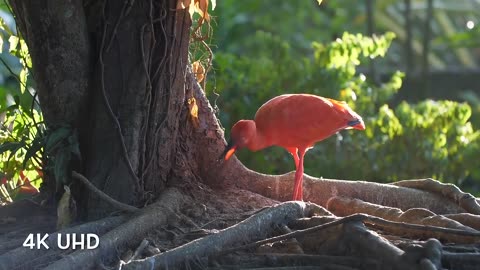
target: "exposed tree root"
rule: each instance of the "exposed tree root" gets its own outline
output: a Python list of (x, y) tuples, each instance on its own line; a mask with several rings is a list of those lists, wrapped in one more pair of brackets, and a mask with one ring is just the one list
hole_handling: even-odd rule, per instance
[(424, 247), (418, 252), (403, 251), (396, 247), (386, 240), (377, 234), (366, 229), (362, 223), (352, 223), (345, 226), (345, 241), (351, 242), (353, 246), (355, 246), (361, 256), (374, 259), (375, 258), (379, 259), (382, 265), (381, 269), (396, 269), (400, 270), (407, 269), (437, 269), (440, 264), (440, 257), (434, 251), (438, 250), (440, 245), (438, 241)]
[(207, 236), (166, 252), (143, 260), (135, 261), (125, 265), (122, 269), (159, 269), (173, 267), (187, 260), (192, 260), (198, 257), (203, 257), (219, 253), (226, 248), (235, 244), (267, 236), (275, 226), (287, 223), (298, 218), (304, 217), (308, 209), (303, 202), (287, 202), (268, 208), (233, 226), (213, 234)]
[(477, 269), (480, 265), (480, 257), (479, 253), (459, 253), (443, 252), (442, 257), (442, 264), (448, 269), (464, 269), (473, 270)]
[[(134, 253), (129, 254), (123, 261), (127, 262), (127, 263), (131, 261), (139, 258), (141, 253), (148, 247), (149, 243), (149, 241), (145, 239), (140, 243), (140, 244), (137, 249), (136, 249)], [(123, 263), (122, 261), (121, 263)]]
[(360, 215), (353, 215), (344, 218), (340, 218), (327, 223), (318, 225), (307, 229), (299, 230), (289, 233), (274, 237), (247, 244), (242, 246), (232, 248), (221, 251), (219, 254), (226, 254), (234, 252), (241, 250), (246, 250), (258, 247), (265, 244), (276, 242), (284, 240), (290, 239), (301, 236), (321, 230), (328, 229), (328, 228), (349, 222), (354, 221), (362, 220), (364, 218)]
[(125, 247), (134, 243), (139, 243), (147, 232), (154, 228), (167, 223), (174, 217), (173, 212), (178, 212), (185, 200), (185, 196), (176, 189), (167, 189), (160, 197), (158, 201), (150, 205), (143, 209), (132, 219), (103, 235), (100, 239), (100, 244), (98, 248), (90, 250), (84, 250), (76, 251), (66, 256), (62, 259), (51, 264), (45, 269), (87, 269), (92, 268), (96, 265), (109, 263), (118, 256), (117, 252)]
[[(283, 254), (279, 253), (261, 254), (250, 254), (233, 255), (228, 255), (218, 259), (218, 263), (222, 264), (222, 269), (230, 267), (228, 264), (232, 264), (230, 268), (238, 267), (235, 269), (242, 268), (242, 269), (246, 268), (279, 267), (288, 265), (291, 266), (300, 266), (333, 267), (331, 266), (340, 267), (345, 267), (340, 269), (376, 269), (379, 265), (377, 261), (369, 259), (364, 259), (356, 257), (342, 256), (319, 255), (305, 254)], [(216, 268), (208, 268), (212, 270)]]
[[(344, 218), (354, 217), (358, 220), (364, 221), (368, 226), (379, 229), (387, 233), (398, 235), (414, 239), (424, 239), (435, 238), (454, 243), (461, 244), (476, 243), (480, 242), (480, 231), (453, 229), (435, 226), (412, 224), (400, 222), (390, 221), (377, 217), (364, 214), (354, 214)], [(310, 219), (303, 219), (294, 223), (295, 228), (302, 228), (316, 226), (308, 229), (324, 226), (330, 223), (342, 221), (342, 218), (334, 217), (313, 217)]]
[(0, 269), (32, 269), (36, 266), (43, 264), (50, 261), (52, 256), (57, 256), (65, 251), (58, 249), (57, 240), (60, 234), (76, 233), (79, 234), (93, 233), (98, 235), (102, 235), (106, 232), (122, 223), (127, 218), (120, 216), (116, 217), (109, 217), (104, 219), (91, 222), (68, 228), (60, 231), (56, 233), (50, 234), (45, 242), (51, 248), (47, 250), (39, 249), (31, 249), (21, 246), (6, 253), (0, 255)]
[[(454, 214), (468, 211), (453, 201), (445, 200), (442, 196), (426, 191), (386, 184), (382, 184), (370, 182), (337, 180), (317, 178), (304, 174), (304, 197), (305, 201), (310, 201), (325, 207), (329, 199), (336, 196), (355, 198), (368, 202), (376, 204), (399, 208), (403, 210), (407, 210), (411, 208), (425, 208), (437, 214)], [(232, 179), (232, 184), (239, 186), (243, 188), (280, 201), (288, 201), (291, 197), (293, 187), (294, 171), (283, 175), (266, 175), (257, 173), (244, 168), (242, 164), (236, 164), (237, 160), (233, 160), (231, 165), (225, 164), (229, 169), (225, 172), (227, 179)], [(240, 173), (234, 174), (235, 170)]]
[(286, 266), (264, 267), (252, 268), (241, 266), (236, 266), (224, 267), (224, 266), (217, 268), (207, 268), (210, 270), (216, 269), (221, 270), (235, 269), (235, 270), (239, 269), (258, 270), (356, 270), (356, 268), (352, 268), (344, 266), (332, 264), (321, 264), (323, 265), (315, 266)]
[[(387, 208), (347, 198), (333, 197), (326, 205), (337, 215), (346, 215), (364, 211), (376, 216), (355, 214), (342, 218), (335, 216), (327, 210), (315, 204), (296, 202), (286, 202), (267, 208), (261, 208), (273, 202), (253, 193), (239, 191), (219, 192), (222, 196), (207, 204), (209, 210), (214, 205), (220, 210), (225, 209), (224, 201), (235, 208), (248, 202), (259, 210), (243, 208), (254, 214), (245, 220), (220, 231), (200, 229), (206, 226), (216, 228), (223, 223), (195, 219), (199, 214), (190, 200), (176, 190), (169, 190), (155, 203), (129, 217), (125, 216), (110, 218), (120, 220), (96, 233), (102, 235), (98, 249), (71, 252), (67, 250), (32, 251), (20, 248), (0, 256), (0, 269), (30, 269), (34, 266), (44, 266), (53, 261), (46, 269), (90, 269), (114, 265), (123, 269), (237, 269), (383, 269), (443, 269), (476, 269), (480, 256), (475, 245), (466, 246), (460, 243), (480, 243), (480, 232), (449, 220), (423, 224), (421, 220), (433, 213), (419, 208), (404, 212), (395, 208)], [(156, 255), (151, 255), (156, 243), (148, 235), (157, 229), (164, 233), (162, 237), (174, 237), (172, 244), (160, 248), (166, 252)], [(464, 213), (449, 215), (458, 219), (475, 220), (478, 216)], [(443, 246), (431, 237), (456, 244)], [(81, 234), (80, 226), (68, 229)], [(109, 229), (123, 222), (128, 218), (132, 219), (113, 229)], [(188, 208), (180, 207), (186, 200)], [(146, 255), (151, 256), (141, 260), (135, 260)], [(386, 220), (380, 217), (391, 218), (396, 221)], [(86, 228), (83, 232), (95, 232)], [(119, 257), (123, 260), (119, 265)], [(379, 235), (376, 231), (386, 236)]]
[[(369, 262), (378, 265), (374, 268), (361, 268), (364, 269), (437, 269), (440, 265), (441, 244), (435, 240), (429, 240), (420, 248), (404, 251), (396, 247), (386, 240), (366, 228), (360, 221), (369, 219), (371, 217), (356, 214), (348, 217), (334, 220), (330, 222), (305, 229), (259, 241), (236, 248), (228, 249), (219, 253), (223, 254), (253, 248), (265, 244), (280, 241), (294, 237), (297, 237), (298, 241), (303, 244), (308, 251), (313, 252), (323, 251), (334, 252), (344, 253), (348, 250), (359, 257), (357, 264)], [(321, 247), (324, 243), (327, 247), (326, 249)], [(368, 258), (363, 261), (360, 258)], [(317, 235), (318, 231), (322, 235)], [(334, 241), (335, 245), (330, 245)]]
[(341, 216), (345, 216), (357, 213), (363, 213), (389, 220), (399, 222), (404, 222), (413, 224), (428, 225), (440, 227), (450, 228), (468, 231), (477, 231), (456, 221), (441, 215), (437, 215), (427, 209), (421, 208), (414, 208), (406, 210), (405, 212), (398, 208), (388, 207), (369, 203), (356, 199), (341, 197), (332, 197), (327, 204), (327, 209), (331, 211), (336, 215)]
[[(305, 253), (302, 247), (298, 241), (295, 238), (291, 238), (289, 244), (291, 244), (291, 248), (290, 246), (291, 253), (299, 254), (303, 254)], [(281, 225), (280, 228), (281, 233), (285, 234), (292, 233), (292, 231), (288, 226), (284, 224), (285, 225)]]
[(429, 178), (428, 179), (408, 180), (399, 181), (391, 184), (396, 186), (412, 188), (426, 191), (438, 194), (454, 202), (464, 209), (466, 212), (477, 215), (480, 215), (480, 205), (478, 201), (475, 197), (468, 193), (462, 192), (458, 187), (453, 184), (449, 183), (443, 183), (433, 179)]
[(468, 226), (477, 230), (480, 230), (480, 216), (478, 215), (471, 214), (467, 213), (462, 213), (458, 214), (451, 214), (443, 215), (448, 218), (459, 222), (465, 225), (466, 226)]

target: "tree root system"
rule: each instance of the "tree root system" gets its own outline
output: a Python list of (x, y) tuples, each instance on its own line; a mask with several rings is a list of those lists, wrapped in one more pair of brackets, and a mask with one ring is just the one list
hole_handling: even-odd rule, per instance
[[(310, 202), (279, 202), (249, 191), (236, 188), (216, 192), (206, 188), (190, 196), (176, 189), (169, 189), (154, 203), (142, 209), (71, 227), (50, 235), (46, 242), (52, 247), (48, 250), (31, 250), (21, 246), (19, 235), (26, 234), (28, 229), (10, 234), (17, 236), (6, 242), (9, 250), (0, 255), (0, 269), (212, 269), (328, 269), (341, 270), (364, 269), (477, 269), (480, 262), (480, 246), (479, 215), (475, 214), (475, 205), (462, 203), (457, 199), (453, 200), (452, 207), (440, 214), (427, 208), (385, 206), (381, 204), (364, 201), (366, 197), (342, 196), (348, 192), (340, 188), (327, 200), (321, 199), (322, 204)], [(61, 250), (55, 244), (59, 234), (72, 233), (94, 233), (99, 235), (100, 246), (91, 250)], [(2, 230), (1, 239), (7, 240), (9, 233)], [(404, 182), (401, 189), (414, 190)], [(400, 189), (391, 184), (385, 188)], [(283, 189), (278, 182), (276, 188)], [(438, 199), (434, 193), (430, 198)], [(53, 221), (50, 229), (55, 230)], [(311, 187), (317, 184), (311, 181)], [(336, 183), (338, 188), (344, 185)], [(307, 198), (314, 198), (312, 193)]]

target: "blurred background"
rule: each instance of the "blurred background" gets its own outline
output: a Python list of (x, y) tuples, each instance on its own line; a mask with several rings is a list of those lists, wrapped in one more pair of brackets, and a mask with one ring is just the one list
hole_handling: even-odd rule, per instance
[[(480, 0), (361, 0), (324, 0), (320, 6), (316, 0), (293, 1), (289, 0), (264, 1), (252, 0), (218, 0), (208, 28), (199, 30), (205, 39), (194, 36), (190, 51), (192, 61), (198, 61), (209, 70), (207, 79), (202, 83), (228, 138), (231, 126), (240, 119), (252, 119), (260, 106), (273, 97), (286, 93), (311, 93), (345, 101), (364, 118), (367, 128), (365, 132), (344, 131), (320, 143), (307, 153), (305, 168), (307, 174), (317, 177), (384, 182), (429, 177), (456, 184), (466, 191), (480, 195), (480, 16)], [(18, 36), (8, 6), (0, 4), (0, 154), (0, 203), (38, 192), (41, 176), (40, 166), (41, 162), (39, 139), (45, 132), (40, 110), (34, 101), (35, 91), (27, 78), (31, 62), (25, 42)], [(294, 164), (290, 155), (281, 148), (272, 147), (260, 152), (238, 151), (237, 156), (247, 167), (263, 173), (280, 174), (294, 170)]]
[[(456, 184), (468, 191), (480, 194), (480, 27), (480, 0), (433, 0), (375, 1), (325, 0), (319, 6), (317, 1), (292, 1), (220, 0), (213, 14), (212, 30), (209, 41), (214, 56), (206, 87), (207, 95), (215, 106), (228, 139), (231, 126), (240, 119), (252, 119), (260, 106), (272, 97), (286, 93), (311, 93), (347, 101), (366, 121), (366, 132), (345, 131), (320, 143), (306, 154), (305, 173), (318, 177), (386, 182), (404, 179), (425, 178), (429, 177)], [(248, 168), (265, 173), (279, 174), (294, 170), (294, 164), (290, 155), (280, 148), (273, 147), (257, 153), (242, 150), (237, 155)], [(193, 54), (201, 60), (209, 57), (204, 54)]]

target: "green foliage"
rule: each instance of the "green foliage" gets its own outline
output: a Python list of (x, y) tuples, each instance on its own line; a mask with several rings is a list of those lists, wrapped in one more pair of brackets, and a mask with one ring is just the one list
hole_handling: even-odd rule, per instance
[(71, 170), (70, 165), (71, 159), (80, 160), (81, 156), (79, 146), (77, 133), (69, 126), (61, 126), (54, 129), (49, 129), (45, 138), (45, 157), (48, 159), (49, 163), (44, 169), (48, 171), (53, 171), (53, 175), (55, 176), (57, 187), (70, 184), (71, 179), (70, 176)]
[(18, 103), (4, 110), (0, 114), (1, 121), (0, 132), (0, 168), (2, 173), (1, 177), (2, 181), (0, 185), (4, 185), (2, 195), (0, 199), (11, 198), (15, 199), (19, 195), (17, 191), (23, 183), (26, 177), (34, 187), (39, 188), (41, 181), (41, 172), (42, 142), (44, 135), (45, 128), (40, 114), (36, 110), (24, 111)]
[(22, 67), (18, 75), (18, 78), (20, 83), (20, 87), (21, 93), (24, 93), (27, 86), (27, 82), (28, 70), (32, 67), (32, 63), (25, 40), (19, 36), (14, 34), (14, 33), (5, 22), (1, 17), (0, 20), (0, 30), (3, 30), (4, 35), (0, 35), (1, 44), (0, 51), (3, 47), (3, 42), (4, 36), (8, 36), (9, 46), (9, 53), (14, 56), (18, 58)]
[(364, 29), (365, 13), (363, 5), (352, 4), (350, 0), (323, 1), (320, 6), (317, 1), (297, 1), (285, 0), (269, 1), (247, 0), (238, 1), (234, 0), (222, 0), (213, 12), (214, 18), (218, 25), (213, 24), (214, 42), (221, 50), (237, 54), (256, 52), (255, 32), (251, 29), (259, 29), (279, 37), (293, 47), (290, 53), (301, 55), (312, 51), (311, 46), (311, 41), (329, 39), (344, 31), (359, 32)]
[[(34, 95), (35, 91), (29, 84), (29, 71), (32, 67), (32, 61), (25, 40), (8, 26), (4, 19), (0, 18), (0, 46), (4, 40), (8, 40), (8, 55), (3, 51), (0, 60), (10, 75), (19, 83), (13, 86), (9, 85), (2, 86), (7, 90), (0, 93), (0, 168), (2, 172), (0, 186), (0, 202), (14, 200), (21, 197), (22, 184), (28, 181), (39, 189), (44, 172), (54, 177), (58, 188), (71, 182), (70, 160), (80, 160), (80, 153), (76, 131), (69, 126), (64, 125), (52, 126), (46, 129), (40, 109)], [(18, 61), (18, 65), (12, 65), (4, 59), (10, 58)]]
[[(34, 90), (28, 86), (28, 76), (32, 63), (25, 41), (10, 28), (3, 18), (0, 18), (0, 48), (2, 52), (0, 60), (9, 76), (15, 78), (18, 83), (13, 85), (7, 82), (0, 88), (0, 168), (1, 172), (0, 193), (0, 201), (10, 201), (21, 197), (22, 185), (27, 181), (38, 189), (41, 182), (41, 163), (45, 128), (39, 108), (35, 106), (33, 94)], [(4, 41), (8, 41), (8, 54), (3, 49)], [(17, 60), (17, 64), (10, 64), (10, 59)]]
[[(256, 109), (269, 99), (280, 94), (306, 92), (347, 101), (351, 107), (363, 116), (367, 128), (365, 132), (353, 131), (344, 131), (324, 141), (308, 152), (305, 162), (306, 172), (313, 175), (334, 178), (386, 181), (419, 177), (433, 177), (457, 183), (469, 175), (478, 173), (474, 157), (480, 146), (480, 135), (468, 121), (472, 111), (467, 104), (448, 101), (434, 101), (428, 100), (415, 104), (402, 103), (393, 109), (387, 104), (402, 86), (403, 73), (395, 72), (387, 82), (377, 85), (369, 81), (366, 76), (357, 71), (359, 65), (370, 59), (384, 57), (394, 37), (393, 33), (371, 37), (344, 33), (341, 38), (329, 43), (313, 43), (313, 54), (309, 57), (300, 57), (293, 52), (290, 43), (270, 33), (257, 31), (254, 38), (247, 40), (248, 46), (257, 49), (247, 56), (218, 52), (214, 59), (216, 89), (222, 96), (216, 101), (221, 109), (220, 118), (227, 130), (239, 119), (253, 119)], [(245, 149), (237, 154), (248, 167), (266, 173), (284, 173), (294, 167), (291, 157), (277, 146), (253, 154)]]

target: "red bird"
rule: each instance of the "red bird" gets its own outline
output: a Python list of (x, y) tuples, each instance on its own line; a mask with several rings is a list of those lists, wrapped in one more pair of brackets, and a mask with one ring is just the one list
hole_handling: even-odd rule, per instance
[(313, 147), (315, 143), (323, 140), (343, 129), (351, 129), (364, 130), (365, 126), (361, 117), (344, 102), (309, 94), (287, 94), (273, 98), (260, 107), (255, 116), (255, 120), (239, 120), (231, 129), (231, 139), (224, 153), (224, 159), (228, 160), (237, 149), (245, 147), (252, 151), (257, 151), (274, 145), (283, 147), (293, 156), (296, 168), (295, 181), (293, 195), (293, 200), (303, 200), (303, 190), (302, 186), (304, 169), (303, 165), (305, 152)]

